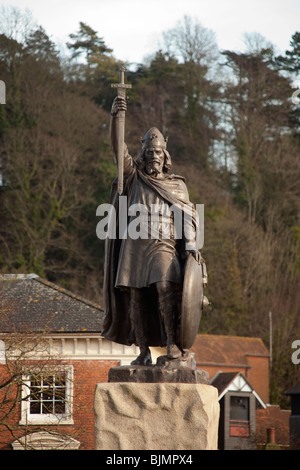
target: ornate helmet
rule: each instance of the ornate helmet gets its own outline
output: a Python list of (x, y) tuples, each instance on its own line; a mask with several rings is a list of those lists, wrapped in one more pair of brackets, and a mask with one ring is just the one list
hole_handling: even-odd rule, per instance
[(165, 139), (161, 132), (155, 127), (154, 127), (147, 131), (147, 132), (144, 137), (141, 141), (143, 149), (148, 148), (150, 148), (159, 147), (166, 150), (167, 138)]
[(171, 158), (169, 153), (166, 149), (168, 139), (164, 138), (162, 134), (157, 128), (153, 127), (153, 128), (149, 129), (145, 135), (143, 139), (141, 139), (142, 147), (141, 151), (136, 161), (140, 169), (143, 170), (145, 167), (145, 161), (144, 157), (146, 149), (154, 148), (158, 148), (158, 147), (162, 149), (164, 153), (165, 159), (163, 171), (167, 174), (171, 168)]

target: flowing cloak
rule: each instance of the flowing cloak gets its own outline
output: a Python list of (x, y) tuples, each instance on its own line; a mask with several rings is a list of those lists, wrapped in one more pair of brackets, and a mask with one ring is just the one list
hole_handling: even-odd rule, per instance
[[(116, 215), (116, 231), (117, 237), (113, 238), (106, 237), (104, 273), (104, 283), (103, 288), (105, 312), (102, 335), (111, 341), (126, 345), (136, 344), (136, 340), (133, 332), (129, 313), (130, 297), (128, 288), (116, 287), (116, 281), (119, 269), (119, 263), (122, 244), (122, 239), (118, 238), (119, 230), (118, 218), (119, 208), (119, 196), (117, 192), (117, 177), (112, 185), (110, 202)], [(128, 204), (135, 201), (134, 197), (138, 186), (142, 184), (150, 191), (157, 193), (163, 201), (172, 206), (177, 205), (188, 215), (193, 227), (193, 239), (197, 228), (196, 212), (190, 201), (184, 178), (177, 175), (168, 175), (161, 179), (152, 177), (143, 172), (135, 161), (127, 154), (125, 158), (125, 165), (124, 174), (125, 178), (123, 195), (127, 196)], [(144, 319), (147, 325), (148, 346), (166, 346), (166, 337), (158, 307), (156, 290), (153, 285), (143, 289), (143, 304), (142, 308)], [(186, 237), (179, 240), (176, 248), (180, 265), (181, 272), (183, 272), (183, 265)], [(180, 285), (175, 285), (175, 291), (180, 311), (181, 280)]]

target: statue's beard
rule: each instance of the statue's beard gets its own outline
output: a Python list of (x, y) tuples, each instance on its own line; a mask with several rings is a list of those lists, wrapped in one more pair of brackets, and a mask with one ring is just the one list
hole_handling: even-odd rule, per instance
[(147, 174), (149, 175), (153, 175), (154, 176), (158, 175), (162, 173), (162, 168), (159, 162), (153, 161), (152, 162), (146, 163), (145, 169)]

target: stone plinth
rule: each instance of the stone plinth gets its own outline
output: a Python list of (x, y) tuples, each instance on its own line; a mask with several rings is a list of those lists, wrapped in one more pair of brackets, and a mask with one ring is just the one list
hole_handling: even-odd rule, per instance
[(171, 367), (163, 367), (155, 366), (151, 367), (139, 366), (133, 365), (135, 366), (123, 366), (112, 368), (109, 371), (108, 382), (134, 382), (139, 383), (143, 382), (148, 383), (197, 383), (208, 384), (208, 374), (204, 370), (185, 367), (177, 367), (179, 368)]
[(130, 365), (114, 367), (109, 370), (108, 382), (116, 382), (159, 383), (189, 383), (208, 384), (209, 382), (207, 372), (196, 367), (195, 354), (188, 351), (182, 359), (170, 359), (166, 356), (161, 356), (157, 358), (157, 363), (154, 365), (141, 366), (137, 365)]
[(95, 434), (96, 450), (217, 450), (219, 411), (218, 394), (216, 388), (206, 384), (192, 383), (162, 383), (110, 382), (96, 385), (94, 406), (95, 412)]

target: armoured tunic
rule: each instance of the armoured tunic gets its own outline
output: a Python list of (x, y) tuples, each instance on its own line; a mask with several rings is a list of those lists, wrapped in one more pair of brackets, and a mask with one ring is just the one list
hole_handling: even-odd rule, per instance
[[(141, 232), (139, 237), (134, 239), (128, 233), (126, 238), (122, 240), (119, 256), (118, 269), (116, 278), (115, 287), (132, 287), (139, 288), (148, 287), (153, 284), (160, 281), (167, 281), (178, 283), (182, 282), (182, 274), (177, 249), (177, 243), (173, 215), (168, 209), (170, 205), (163, 197), (143, 180), (139, 175), (136, 165), (131, 156), (126, 153), (125, 160), (125, 169), (124, 173), (125, 185), (127, 179), (131, 178), (128, 206), (142, 208), (145, 212), (141, 215), (144, 222), (140, 228)], [(136, 218), (136, 214), (129, 217), (129, 225)], [(155, 178), (148, 175), (150, 180)]]

